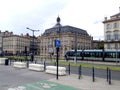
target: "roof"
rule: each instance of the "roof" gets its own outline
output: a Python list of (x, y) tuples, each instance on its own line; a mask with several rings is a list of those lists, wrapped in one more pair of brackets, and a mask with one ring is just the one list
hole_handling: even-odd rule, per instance
[(111, 16), (110, 19), (103, 21), (103, 23), (109, 22), (118, 21), (120, 20), (120, 13), (118, 13), (116, 14)]
[(48, 35), (52, 33), (56, 33), (56, 34), (60, 32), (61, 33), (66, 33), (70, 32), (71, 33), (75, 33), (83, 35), (88, 35), (87, 31), (82, 29), (70, 26), (61, 26), (59, 27), (55, 27), (48, 29), (47, 28), (43, 34), (44, 35)]
[(120, 15), (120, 13), (116, 14), (111, 16), (112, 17), (119, 17)]

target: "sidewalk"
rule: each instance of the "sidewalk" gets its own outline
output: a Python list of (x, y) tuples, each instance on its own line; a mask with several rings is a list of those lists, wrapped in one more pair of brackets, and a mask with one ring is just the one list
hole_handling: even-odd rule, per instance
[(57, 81), (56, 78), (52, 79), (49, 79), (49, 81), (55, 82), (60, 84), (67, 85), (77, 88), (81, 90), (120, 90), (120, 81), (114, 80), (110, 81), (112, 82), (110, 86), (107, 81), (106, 80), (106, 79), (96, 77), (95, 80), (95, 82), (92, 82), (92, 77), (88, 76), (82, 76), (81, 79), (78, 79), (78, 75), (72, 74), (71, 75), (63, 76), (59, 77), (59, 79)]

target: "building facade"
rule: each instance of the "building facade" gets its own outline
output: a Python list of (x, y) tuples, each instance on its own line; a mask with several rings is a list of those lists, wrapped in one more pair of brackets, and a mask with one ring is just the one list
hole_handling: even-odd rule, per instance
[[(4, 54), (3, 53), (7, 55), (24, 55), (25, 53), (24, 54), (25, 50), (25, 46), (27, 48), (27, 52), (28, 54), (32, 53), (33, 49), (34, 50), (34, 54), (37, 55), (39, 55), (40, 49), (39, 51), (39, 46), (38, 46), (40, 42), (39, 41), (37, 38), (38, 37), (33, 36), (35, 37), (29, 35), (28, 32), (26, 35), (20, 34), (22, 35), (16, 35), (12, 33), (14, 32), (8, 32), (10, 31), (1, 32), (0, 30), (0, 55)], [(34, 44), (33, 41), (33, 37), (34, 39)]]
[(110, 17), (110, 19), (106, 19), (108, 18), (106, 16), (104, 22), (103, 20), (104, 28), (104, 48), (107, 49), (120, 49), (120, 13), (116, 14)]
[(0, 54), (2, 54), (3, 50), (3, 39), (6, 35), (7, 36), (13, 35), (13, 32), (7, 32), (9, 31), (1, 32), (0, 30)]
[(52, 55), (56, 55), (56, 51), (55, 42), (56, 39), (60, 39), (61, 43), (60, 52), (59, 50), (59, 54), (62, 58), (64, 56), (67, 50), (72, 50), (79, 49), (83, 50), (84, 49), (91, 49), (92, 38), (87, 32), (87, 31), (82, 29), (70, 26), (62, 26), (60, 23), (60, 19), (58, 16), (57, 20), (57, 24), (53, 27), (49, 29), (46, 29), (44, 33), (42, 33), (44, 34), (40, 36), (40, 55), (45, 56), (43, 55), (47, 56)]
[(92, 43), (92, 49), (104, 49), (104, 41), (102, 40), (103, 41), (99, 40), (93, 40)]
[(27, 52), (31, 52), (29, 51), (30, 49), (29, 50), (30, 46), (30, 38), (26, 36), (12, 35), (8, 36), (4, 36), (3, 39), (3, 50), (4, 54), (9, 55), (24, 55), (25, 47), (27, 47)]

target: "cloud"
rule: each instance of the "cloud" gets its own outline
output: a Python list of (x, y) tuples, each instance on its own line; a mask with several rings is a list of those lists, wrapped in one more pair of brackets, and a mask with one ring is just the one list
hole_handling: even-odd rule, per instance
[(32, 34), (32, 32), (28, 30), (26, 30), (26, 26), (27, 27), (34, 29), (38, 29), (41, 31), (34, 34), (39, 35), (45, 31), (45, 29), (47, 29), (53, 27), (56, 23), (56, 19), (58, 15), (60, 16), (62, 25), (68, 25), (80, 28), (85, 30), (96, 39), (99, 39), (99, 35), (100, 37), (104, 35), (104, 30), (102, 21), (104, 18), (104, 16), (110, 16), (114, 14), (118, 13), (118, 8), (120, 4), (119, 0), (77, 0), (0, 0), (0, 12), (1, 10), (0, 19), (0, 28), (2, 31), (7, 30), (12, 31), (17, 34), (25, 33), (29, 33)]

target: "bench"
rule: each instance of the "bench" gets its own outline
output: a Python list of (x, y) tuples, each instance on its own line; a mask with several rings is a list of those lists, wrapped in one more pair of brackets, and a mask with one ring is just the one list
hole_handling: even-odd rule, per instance
[(31, 70), (40, 71), (44, 71), (44, 65), (40, 64), (29, 64), (29, 69)]
[(26, 68), (26, 63), (24, 62), (14, 62), (13, 65), (13, 67), (20, 68)]
[(8, 58), (0, 58), (0, 65), (4, 65), (5, 64), (5, 60)]
[[(57, 74), (57, 66), (46, 66), (46, 71), (44, 72), (52, 74)], [(64, 67), (58, 67), (58, 75), (66, 75), (66, 68)]]

